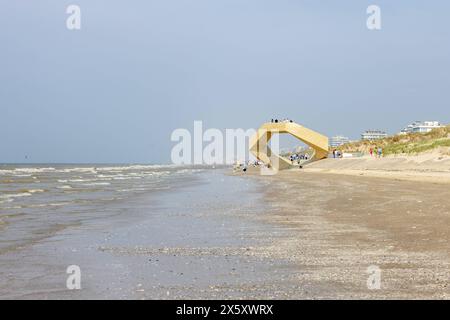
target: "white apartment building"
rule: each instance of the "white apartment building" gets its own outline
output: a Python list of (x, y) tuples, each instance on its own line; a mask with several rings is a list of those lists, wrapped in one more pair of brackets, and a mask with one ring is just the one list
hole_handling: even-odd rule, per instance
[(334, 136), (329, 139), (329, 143), (331, 147), (338, 147), (346, 143), (349, 143), (350, 141), (348, 137), (337, 135), (339, 136)]
[(415, 133), (426, 133), (436, 128), (442, 127), (445, 125), (443, 125), (437, 121), (416, 121), (414, 122), (403, 129), (401, 130), (400, 134)]
[(387, 133), (385, 131), (377, 130), (368, 130), (361, 134), (361, 139), (364, 140), (374, 140), (381, 139), (387, 137)]

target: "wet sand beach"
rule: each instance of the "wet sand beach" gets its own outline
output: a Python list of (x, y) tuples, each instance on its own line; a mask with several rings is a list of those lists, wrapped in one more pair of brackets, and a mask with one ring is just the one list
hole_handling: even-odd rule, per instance
[[(116, 214), (103, 214), (99, 219), (80, 219), (78, 225), (71, 225), (56, 233), (22, 247), (0, 254), (0, 299), (106, 299), (249, 298), (256, 297), (267, 298), (284, 297), (294, 284), (290, 280), (289, 265), (282, 260), (273, 261), (263, 256), (253, 254), (254, 250), (269, 245), (277, 232), (257, 217), (266, 213), (257, 184), (250, 180), (226, 175), (220, 170), (206, 170), (171, 184), (169, 189), (142, 193), (110, 204), (101, 211), (112, 211)], [(79, 265), (82, 275), (81, 290), (67, 290), (66, 285), (66, 268), (70, 265)], [(266, 234), (271, 234), (271, 239), (266, 239)], [(97, 214), (93, 211), (91, 217)]]
[[(368, 177), (358, 177), (299, 171), (286, 171), (274, 176), (245, 175), (241, 176), (230, 175), (228, 170), (204, 170), (191, 177), (184, 177), (181, 183), (168, 184), (169, 189), (144, 192), (104, 205), (103, 209), (114, 213), (91, 219), (97, 212), (86, 213), (74, 223), (25, 245), (0, 253), (0, 299), (308, 299), (388, 299), (449, 298), (450, 261), (449, 248), (450, 199), (448, 189), (439, 184), (425, 183)], [(66, 267), (77, 264), (81, 270), (81, 290), (67, 290), (66, 285)], [(376, 290), (367, 289), (368, 266), (378, 266), (381, 271), (381, 288)]]
[[(288, 257), (297, 264), (302, 272), (297, 280), (304, 283), (329, 284), (332, 293), (326, 297), (339, 298), (353, 298), (448, 299), (450, 295), (450, 200), (447, 185), (380, 178), (305, 172), (300, 170), (280, 172), (277, 176), (255, 177), (270, 182), (270, 189), (267, 193), (267, 201), (273, 205), (270, 221), (284, 226), (292, 232), (289, 236), (275, 244), (272, 250), (273, 254)], [(380, 267), (382, 278), (380, 290), (368, 290), (365, 282), (368, 277), (367, 269), (370, 265)]]

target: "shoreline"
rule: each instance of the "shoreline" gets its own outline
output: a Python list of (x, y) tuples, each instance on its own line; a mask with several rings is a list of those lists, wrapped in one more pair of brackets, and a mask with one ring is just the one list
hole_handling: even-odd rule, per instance
[[(449, 223), (450, 201), (441, 185), (426, 183), (418, 185), (409, 181), (399, 181), (380, 178), (343, 176), (338, 179), (332, 174), (284, 171), (274, 176), (245, 175), (235, 176), (224, 170), (206, 170), (179, 188), (147, 194), (120, 204), (121, 214), (83, 220), (78, 226), (70, 226), (50, 237), (17, 251), (0, 254), (0, 297), (6, 299), (292, 299), (449, 299), (450, 260), (448, 246), (450, 239)], [(65, 287), (67, 265), (80, 265), (82, 273), (82, 290), (69, 290)], [(381, 290), (369, 290), (367, 286), (367, 268), (376, 265), (382, 270)]]
[[(79, 225), (67, 227), (55, 235), (16, 251), (0, 254), (0, 297), (4, 299), (217, 299), (284, 299), (303, 291), (291, 279), (296, 273), (296, 266), (283, 260), (273, 260), (259, 249), (269, 245), (277, 230), (262, 220), (265, 212), (258, 185), (245, 179), (227, 176), (220, 170), (209, 170), (198, 174), (194, 182), (174, 190), (150, 194), (121, 204), (122, 209), (130, 208), (118, 215), (85, 220)], [(73, 264), (79, 265), (82, 273), (81, 290), (66, 290), (66, 267)]]

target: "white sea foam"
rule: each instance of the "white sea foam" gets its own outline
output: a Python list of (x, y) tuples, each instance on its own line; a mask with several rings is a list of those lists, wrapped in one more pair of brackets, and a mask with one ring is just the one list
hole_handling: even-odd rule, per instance
[(205, 171), (202, 169), (188, 169), (184, 168), (186, 169), (180, 169), (175, 172), (179, 174), (188, 173), (193, 173)]
[(37, 208), (48, 207), (63, 206), (68, 204), (72, 204), (74, 202), (63, 201), (62, 202), (52, 203), (34, 204), (27, 205), (21, 206), (19, 207), (22, 208)]
[[(37, 193), (52, 192), (51, 190), (59, 189), (66, 190), (84, 188), (88, 189), (94, 186), (107, 186), (113, 184), (123, 187), (120, 189), (116, 188), (109, 190), (112, 192), (133, 192), (146, 191), (154, 189), (145, 185), (150, 184), (158, 189), (157, 186), (164, 176), (168, 176), (174, 174), (187, 174), (202, 171), (202, 169), (194, 169), (177, 165), (124, 165), (101, 167), (97, 167), (93, 165), (87, 167), (67, 167), (69, 166), (15, 168), (3, 167), (0, 171), (0, 175), (7, 175), (11, 176), (11, 182), (24, 183), (21, 179), (13, 180), (17, 177), (32, 177), (32, 181), (26, 181), (28, 190), (24, 189), (20, 190), (8, 190), (9, 193), (0, 195), (0, 203), (12, 202), (15, 198), (31, 196)], [(42, 189), (32, 188), (40, 181), (46, 185)], [(139, 179), (148, 179), (141, 182), (132, 183), (131, 180), (137, 180)], [(41, 176), (47, 176), (44, 180), (37, 178)], [(32, 205), (24, 203), (24, 206)], [(130, 180), (130, 182), (120, 182)]]
[(98, 174), (96, 177), (101, 180), (111, 180), (113, 176), (114, 175), (110, 175)]
[(142, 176), (116, 176), (112, 178), (114, 179), (112, 180), (133, 180), (145, 178)]
[(31, 189), (27, 191), (30, 193), (37, 193), (46, 192), (44, 190), (40, 189)]
[(73, 188), (69, 185), (62, 185), (64, 186), (59, 186), (56, 188), (61, 189), (71, 189)]
[(29, 176), (36, 173), (51, 173), (55, 172), (60, 173), (70, 173), (74, 172), (83, 173), (91, 173), (95, 174), (99, 172), (106, 172), (139, 171), (153, 171), (158, 169), (171, 168), (177, 168), (181, 165), (170, 164), (166, 165), (127, 165), (115, 166), (101, 167), (103, 166), (95, 167), (85, 167), (65, 168), (43, 167), (14, 168), (10, 169), (0, 169), (0, 175), (13, 175), (17, 176), (24, 175)]
[[(96, 182), (100, 180), (105, 180), (103, 179), (95, 179), (88, 178), (84, 179), (71, 179), (67, 180), (67, 182), (72, 183), (81, 183), (92, 182)], [(111, 180), (110, 178), (109, 180)]]
[(117, 191), (122, 192), (129, 192), (142, 191), (146, 191), (149, 189), (141, 188), (130, 188), (128, 189), (120, 189)]
[(55, 172), (56, 169), (52, 167), (47, 167), (43, 168), (18, 168), (14, 169), (14, 172), (19, 173), (40, 173), (51, 172)]
[(26, 192), (22, 192), (20, 193), (12, 194), (8, 194), (0, 195), (0, 200), (2, 203), (7, 202), (11, 202), (16, 198), (30, 196), (32, 195), (32, 193)]
[(94, 182), (92, 183), (86, 183), (82, 185), (87, 186), (97, 186), (106, 185), (110, 185), (110, 183), (108, 182)]
[(0, 195), (0, 198), (5, 199), (9, 198), (22, 197), (27, 196), (31, 196), (31, 193), (27, 192), (23, 192), (15, 194), (10, 194)]
[(95, 181), (95, 179), (72, 179), (68, 180), (68, 182), (84, 182)]
[(68, 168), (60, 170), (60, 172), (67, 173), (75, 172), (86, 173), (92, 173), (96, 174), (97, 173), (97, 169), (93, 167), (86, 167), (84, 168), (81, 167), (77, 168)]
[(123, 171), (142, 170), (152, 170), (164, 168), (169, 168), (176, 167), (179, 165), (130, 165), (126, 166), (120, 166), (100, 167), (96, 169), (99, 171)]

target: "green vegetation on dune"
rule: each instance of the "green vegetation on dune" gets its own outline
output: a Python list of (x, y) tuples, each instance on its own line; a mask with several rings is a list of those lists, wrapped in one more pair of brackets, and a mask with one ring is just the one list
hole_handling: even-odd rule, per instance
[(370, 148), (375, 149), (379, 147), (383, 148), (383, 155), (400, 154), (417, 154), (433, 150), (440, 147), (449, 148), (450, 146), (450, 125), (442, 128), (438, 128), (424, 134), (420, 133), (413, 133), (401, 135), (397, 135), (378, 140), (372, 141), (365, 140), (349, 143), (342, 146), (339, 149), (345, 152), (369, 153)]
[(385, 154), (416, 154), (435, 149), (440, 146), (445, 147), (450, 147), (450, 138), (442, 139), (432, 141), (421, 141), (417, 143), (399, 143), (395, 144), (395, 143), (385, 146), (384, 150)]

